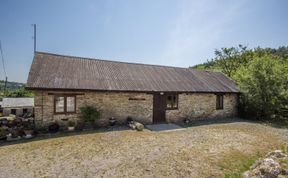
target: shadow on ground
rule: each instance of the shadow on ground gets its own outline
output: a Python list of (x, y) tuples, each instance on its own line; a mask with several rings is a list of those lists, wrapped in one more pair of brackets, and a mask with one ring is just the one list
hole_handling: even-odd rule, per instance
[(183, 126), (181, 123), (181, 126), (186, 127), (192, 127), (206, 125), (218, 124), (233, 123), (244, 122), (255, 123), (255, 121), (247, 120), (239, 118), (227, 118), (223, 119), (214, 119), (198, 120), (194, 120), (189, 123), (185, 124), (183, 122)]
[[(24, 143), (43, 140), (51, 139), (56, 138), (66, 137), (78, 135), (83, 135), (88, 134), (99, 133), (112, 132), (130, 130), (131, 132), (135, 132), (132, 130), (127, 126), (111, 126), (113, 127), (100, 128), (92, 130), (84, 131), (79, 131), (67, 132), (69, 131), (60, 132), (53, 134), (48, 134), (50, 133), (36, 135), (36, 137), (29, 139), (23, 139), (15, 141), (8, 142), (6, 141), (0, 141), (0, 147), (5, 146)], [(176, 130), (185, 129), (185, 127), (193, 127), (205, 125), (218, 124), (230, 123), (247, 122), (254, 122), (250, 120), (246, 120), (238, 118), (234, 118), (232, 119), (218, 119), (196, 120), (190, 122), (192, 123), (184, 124), (186, 123), (182, 123), (172, 124), (173, 123), (168, 124), (146, 125), (145, 127), (152, 131), (160, 132), (161, 131), (171, 131)]]
[(184, 128), (180, 126), (173, 123), (164, 123), (162, 124), (156, 124), (146, 125), (145, 127), (150, 130), (153, 131), (158, 132), (173, 131), (180, 130)]
[(98, 128), (99, 129), (85, 130), (74, 131), (72, 132), (66, 131), (54, 133), (38, 134), (34, 137), (29, 139), (22, 139), (15, 141), (0, 141), (0, 149), (3, 145), (4, 146), (19, 144), (26, 143), (36, 141), (51, 139), (56, 138), (67, 137), (71, 136), (80, 135), (90, 134), (99, 133), (112, 132), (129, 130), (134, 131), (127, 126), (110, 126), (112, 127)]

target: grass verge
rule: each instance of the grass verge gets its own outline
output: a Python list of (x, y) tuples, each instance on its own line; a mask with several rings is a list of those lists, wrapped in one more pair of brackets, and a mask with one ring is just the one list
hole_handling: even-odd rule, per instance
[(252, 155), (250, 154), (246, 154), (238, 150), (234, 150), (227, 154), (222, 158), (224, 159), (219, 160), (217, 164), (224, 173), (224, 178), (241, 178), (243, 173), (244, 172), (248, 170), (255, 162), (257, 160), (262, 156), (262, 154), (258, 152), (257, 153)]

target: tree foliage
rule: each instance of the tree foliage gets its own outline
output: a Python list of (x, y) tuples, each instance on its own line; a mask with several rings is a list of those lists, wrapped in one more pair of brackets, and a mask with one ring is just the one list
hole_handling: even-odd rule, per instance
[(257, 116), (260, 118), (271, 118), (271, 116), (276, 115), (281, 116), (281, 109), (286, 108), (288, 111), (288, 47), (283, 46), (277, 49), (267, 48), (261, 48), (249, 49), (245, 46), (239, 45), (240, 46), (228, 48), (222, 48), (218, 50), (215, 50), (215, 57), (203, 64), (192, 67), (197, 69), (214, 70), (222, 71), (222, 72), (236, 81), (242, 93), (240, 100), (240, 106), (241, 112), (250, 117)]
[(249, 49), (248, 51), (246, 46), (239, 45), (238, 47), (225, 48), (221, 48), (221, 50), (215, 50), (215, 56), (216, 56), (214, 60), (218, 66), (222, 71), (222, 72), (226, 74), (227, 76), (232, 77), (240, 66), (246, 65), (252, 57), (252, 54), (250, 50)]
[(3, 92), (2, 97), (32, 97), (34, 96), (32, 92), (25, 89), (25, 86), (22, 86), (17, 89), (12, 90), (8, 90), (5, 92)]
[(242, 99), (242, 103), (243, 108), (242, 112), (251, 113), (255, 113), (257, 117), (264, 118), (268, 118), (275, 114), (279, 113), (280, 109), (286, 107), (286, 102), (284, 102), (288, 100), (288, 92), (287, 83), (288, 79), (287, 70), (287, 61), (281, 61), (280, 57), (270, 54), (266, 54), (260, 57), (256, 57), (246, 66), (241, 66), (237, 71), (237, 73), (234, 77), (240, 88), (243, 94)]

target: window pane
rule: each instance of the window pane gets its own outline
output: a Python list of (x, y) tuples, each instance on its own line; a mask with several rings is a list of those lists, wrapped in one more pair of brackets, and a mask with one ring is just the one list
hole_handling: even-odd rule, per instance
[(169, 101), (171, 101), (171, 96), (168, 96), (167, 99)]
[(63, 112), (64, 112), (64, 97), (60, 97), (56, 96), (55, 99), (55, 111), (56, 113)]
[(16, 109), (11, 109), (11, 114), (16, 115)]
[(171, 96), (167, 96), (166, 104), (166, 108), (172, 108), (172, 103), (171, 98), (172, 100)]
[(173, 98), (173, 107), (175, 108), (179, 107), (176, 105), (178, 104), (176, 94)]
[(216, 109), (223, 109), (223, 95), (216, 95)]
[(168, 108), (172, 108), (172, 103), (170, 101), (168, 104), (168, 101), (166, 107)]
[(67, 112), (75, 112), (75, 97), (74, 96), (72, 97), (67, 97)]
[(178, 104), (177, 99), (177, 95), (168, 95), (166, 101), (166, 108), (171, 109), (175, 109), (179, 106), (177, 106)]
[(23, 114), (24, 114), (28, 113), (28, 109), (23, 109)]

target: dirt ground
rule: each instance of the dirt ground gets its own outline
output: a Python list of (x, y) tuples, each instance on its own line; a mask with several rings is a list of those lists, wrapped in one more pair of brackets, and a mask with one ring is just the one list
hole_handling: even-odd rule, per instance
[(0, 177), (99, 177), (211, 177), (222, 177), (227, 173), (233, 171), (238, 167), (235, 163), (239, 157), (234, 155), (241, 155), (241, 157), (259, 156), (279, 147), (288, 141), (288, 130), (275, 128), (253, 123), (240, 122), (238, 123), (214, 124), (187, 128), (182, 130), (167, 132), (152, 132), (148, 131), (138, 132), (130, 130), (80, 134), (54, 138), (33, 140), (29, 142), (0, 146)]

